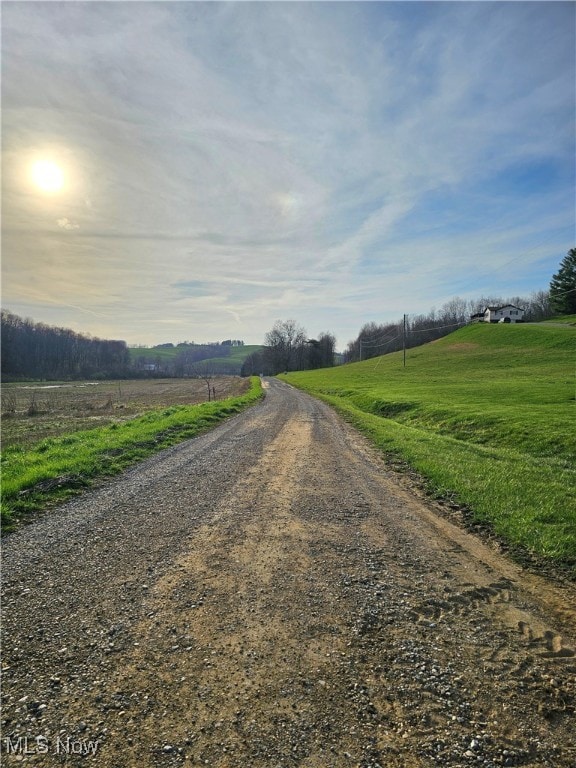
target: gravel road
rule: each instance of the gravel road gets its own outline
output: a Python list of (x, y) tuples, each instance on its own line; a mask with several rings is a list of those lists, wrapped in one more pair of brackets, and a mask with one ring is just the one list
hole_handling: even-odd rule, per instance
[(205, 435), (164, 452), (98, 489), (41, 517), (3, 541), (3, 668), (2, 765), (135, 767), (204, 766), (223, 768), (302, 766), (306, 768), (375, 768), (541, 766), (576, 767), (576, 597), (573, 586), (551, 583), (511, 563), (493, 547), (457, 527), (409, 488), (406, 479), (392, 472), (367, 442), (325, 405), (273, 379), (264, 401)]

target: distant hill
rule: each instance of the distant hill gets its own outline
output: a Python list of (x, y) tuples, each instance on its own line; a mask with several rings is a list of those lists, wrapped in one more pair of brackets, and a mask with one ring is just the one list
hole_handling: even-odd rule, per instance
[(194, 372), (200, 372), (210, 369), (216, 374), (239, 375), (244, 361), (249, 355), (261, 349), (262, 345), (245, 345), (241, 346), (188, 344), (170, 347), (164, 346), (129, 348), (131, 364), (138, 370), (148, 370), (149, 372), (168, 375), (174, 375), (180, 364), (188, 365), (193, 367)]

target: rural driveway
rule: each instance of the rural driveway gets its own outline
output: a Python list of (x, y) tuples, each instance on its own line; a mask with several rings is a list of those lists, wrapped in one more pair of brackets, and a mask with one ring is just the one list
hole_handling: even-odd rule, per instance
[(264, 401), (205, 435), (157, 455), (103, 487), (57, 509), (6, 538), (3, 545), (3, 765), (132, 767), (201, 765), (225, 768), (300, 766), (308, 768), (372, 767), (541, 766), (575, 768), (576, 602), (573, 586), (549, 583), (509, 562), (492, 547), (449, 523), (390, 470), (367, 442), (325, 405), (273, 379)]

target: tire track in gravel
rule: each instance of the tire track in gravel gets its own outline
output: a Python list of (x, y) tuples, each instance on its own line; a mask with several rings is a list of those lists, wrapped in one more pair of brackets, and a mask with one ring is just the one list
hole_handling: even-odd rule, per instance
[[(100, 491), (63, 507), (12, 537), (5, 544), (4, 708), (3, 733), (13, 747), (18, 736), (43, 737), (49, 753), (5, 754), (6, 764), (124, 767), (169, 766), (303, 766), (307, 768), (472, 766), (545, 766), (573, 768), (576, 683), (574, 589), (554, 585), (514, 565), (474, 537), (435, 515), (432, 508), (409, 492), (363, 439), (322, 403), (271, 380), (266, 401), (209, 434), (151, 460)], [(57, 752), (58, 738), (99, 742), (95, 756)]]

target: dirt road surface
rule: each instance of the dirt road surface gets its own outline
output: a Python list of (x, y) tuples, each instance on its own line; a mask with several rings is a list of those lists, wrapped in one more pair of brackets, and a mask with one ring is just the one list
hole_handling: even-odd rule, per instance
[(307, 768), (402, 768), (474, 766), (576, 766), (575, 721), (576, 683), (576, 598), (573, 587), (547, 582), (511, 563), (490, 546), (451, 524), (405, 486), (369, 445), (326, 406), (278, 381), (269, 381), (265, 401), (208, 434), (156, 456), (105, 486), (48, 514), (4, 540), (2, 765), (135, 767), (206, 766), (225, 768), (300, 766)]

